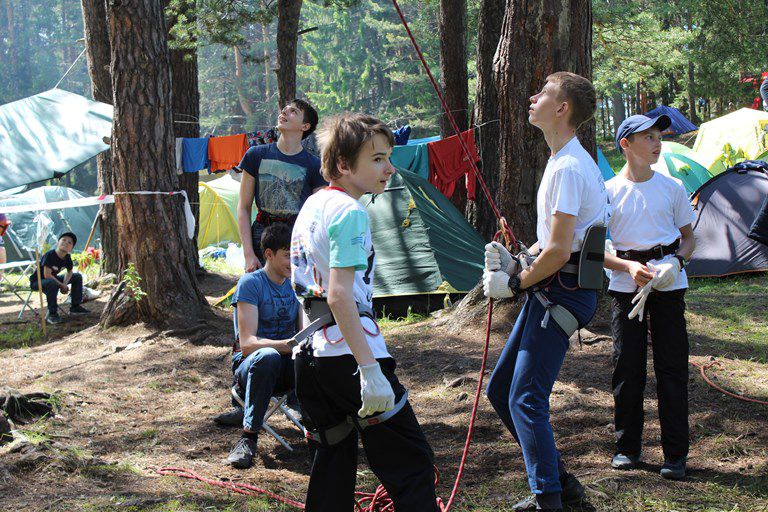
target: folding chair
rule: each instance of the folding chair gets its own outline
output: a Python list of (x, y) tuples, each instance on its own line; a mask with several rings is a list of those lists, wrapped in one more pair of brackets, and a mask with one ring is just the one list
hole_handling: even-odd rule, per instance
[[(293, 448), (267, 423), (270, 417), (279, 410), (300, 430), (303, 434), (305, 430), (302, 424), (295, 417), (287, 406), (287, 402), (289, 393), (271, 397), (270, 401), (270, 405), (265, 413), (263, 422), (261, 428), (267, 432), (277, 440), (282, 445), (288, 450), (292, 452)], [(245, 410), (245, 404), (243, 400), (237, 392), (237, 386), (231, 387), (231, 393), (234, 399)]]
[[(0, 264), (0, 282), (4, 282), (8, 285), (9, 289), (22, 303), (22, 308), (16, 320), (20, 320), (25, 310), (28, 308), (37, 316), (37, 312), (29, 304), (34, 292), (28, 287), (20, 293), (17, 289), (22, 281), (27, 280), (34, 271), (36, 266), (36, 261), (32, 260), (26, 260), (22, 261)], [(6, 271), (12, 269), (21, 269), (19, 277), (13, 282)], [(21, 296), (25, 291), (27, 292), (26, 297)]]

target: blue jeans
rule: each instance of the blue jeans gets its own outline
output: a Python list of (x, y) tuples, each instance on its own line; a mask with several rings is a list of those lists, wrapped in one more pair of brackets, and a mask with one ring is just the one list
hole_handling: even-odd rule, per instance
[[(49, 314), (54, 315), (58, 315), (57, 297), (61, 290), (57, 282), (51, 278), (43, 278), (40, 283), (42, 287), (42, 291), (46, 295)], [(83, 291), (83, 281), (81, 273), (73, 273), (69, 283), (71, 298), (71, 305), (74, 306), (81, 304)], [(33, 291), (38, 291), (37, 277), (33, 275), (34, 279), (30, 278), (30, 286)], [(61, 274), (55, 277), (59, 282), (63, 282), (65, 275)]]
[[(507, 428), (521, 446), (531, 491), (535, 494), (558, 493), (562, 490), (558, 475), (564, 471), (554, 440), (549, 418), (549, 398), (569, 345), (569, 341), (562, 329), (550, 318), (545, 329), (540, 325), (547, 311), (536, 298), (529, 294), (506, 343), (487, 386), (487, 397)], [(576, 275), (569, 274), (556, 274), (551, 282), (542, 292), (550, 301), (565, 307), (576, 317), (581, 328), (587, 324), (595, 313), (597, 297), (594, 290), (576, 289)]]
[(232, 367), (238, 392), (245, 404), (244, 410), (243, 429), (252, 432), (258, 432), (263, 422), (265, 414), (272, 396), (279, 395), (294, 389), (295, 383), (294, 364), (290, 354), (281, 355), (278, 351), (272, 348), (263, 348), (256, 351), (243, 358), (241, 351), (232, 355)]

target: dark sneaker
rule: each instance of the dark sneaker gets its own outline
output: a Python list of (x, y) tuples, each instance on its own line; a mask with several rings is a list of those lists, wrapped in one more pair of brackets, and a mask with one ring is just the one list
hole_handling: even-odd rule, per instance
[(666, 459), (660, 471), (661, 476), (666, 479), (675, 480), (680, 480), (686, 477), (686, 467), (687, 457), (682, 457), (677, 459)]
[(248, 469), (252, 464), (252, 460), (256, 452), (257, 444), (255, 441), (247, 438), (240, 438), (235, 446), (228, 456), (227, 461), (234, 467), (240, 469)]
[(611, 463), (611, 467), (615, 469), (626, 470), (630, 470), (635, 468), (640, 459), (640, 455), (627, 455), (622, 453), (618, 453), (613, 456)]
[(79, 305), (72, 306), (70, 309), (69, 313), (73, 315), (81, 315), (90, 313), (90, 311), (82, 306), (83, 305), (77, 304)]
[(63, 321), (59, 315), (58, 314), (54, 314), (48, 313), (45, 319), (47, 323), (52, 325), (61, 324)]
[(242, 427), (244, 415), (243, 409), (239, 407), (235, 407), (226, 412), (218, 415), (213, 418), (213, 421), (219, 425), (229, 427)]
[(574, 475), (567, 472), (559, 476), (562, 489), (561, 494), (561, 499), (563, 504), (567, 504), (569, 505), (581, 503), (585, 499), (586, 495), (584, 487)]

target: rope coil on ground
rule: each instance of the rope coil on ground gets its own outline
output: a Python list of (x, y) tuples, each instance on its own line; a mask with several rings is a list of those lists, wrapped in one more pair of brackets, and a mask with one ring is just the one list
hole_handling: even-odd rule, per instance
[(722, 364), (719, 360), (714, 360), (705, 364), (699, 364), (690, 360), (690, 364), (699, 369), (701, 376), (709, 386), (727, 396), (751, 403), (755, 403), (763, 405), (768, 405), (768, 401), (764, 401), (748, 397), (745, 397), (727, 390), (716, 384), (710, 379), (706, 373), (706, 370), (716, 367), (718, 368), (722, 368)]

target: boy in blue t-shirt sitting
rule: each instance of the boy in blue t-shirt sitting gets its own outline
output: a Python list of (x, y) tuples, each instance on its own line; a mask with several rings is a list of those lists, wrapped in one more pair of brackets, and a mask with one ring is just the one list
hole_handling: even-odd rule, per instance
[(234, 316), (235, 342), (233, 347), (232, 366), (235, 384), (234, 390), (243, 403), (243, 435), (226, 459), (232, 466), (242, 469), (250, 467), (256, 451), (257, 437), (271, 397), (291, 390), (295, 387), (294, 368), (290, 344), (299, 327), (299, 304), (292, 288), (290, 255), (291, 230), (287, 225), (279, 223), (271, 225), (263, 232), (260, 242), (266, 262), (264, 268), (242, 276), (238, 282), (231, 304), (235, 307)]

